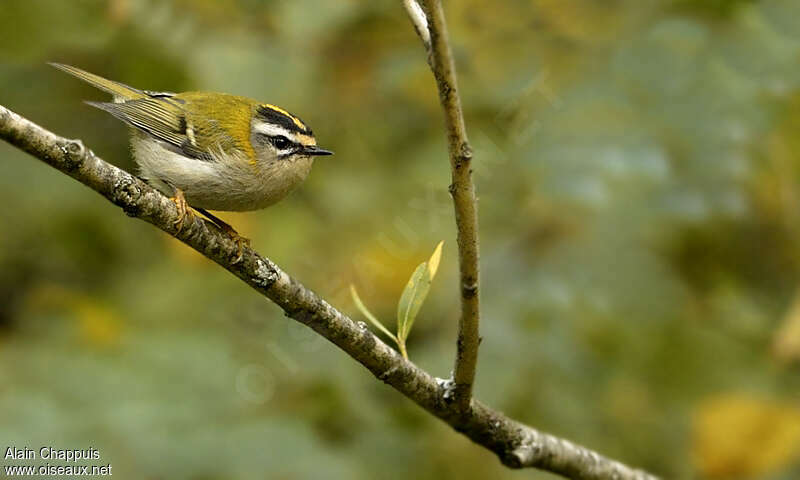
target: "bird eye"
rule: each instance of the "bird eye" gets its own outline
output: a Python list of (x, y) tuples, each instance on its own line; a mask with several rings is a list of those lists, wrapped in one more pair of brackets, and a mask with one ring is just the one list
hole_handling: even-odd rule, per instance
[(270, 141), (275, 148), (279, 150), (284, 150), (288, 148), (292, 145), (291, 141), (284, 136), (274, 136), (270, 137)]

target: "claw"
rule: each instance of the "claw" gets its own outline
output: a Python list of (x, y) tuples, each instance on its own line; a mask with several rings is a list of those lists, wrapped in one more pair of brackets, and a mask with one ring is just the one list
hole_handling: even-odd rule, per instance
[(179, 234), (182, 229), (184, 220), (188, 217), (189, 219), (193, 219), (194, 213), (186, 201), (184, 194), (181, 189), (175, 189), (175, 195), (171, 199), (175, 204), (178, 211), (178, 218), (173, 223)]
[(243, 257), (243, 251), (245, 247), (250, 247), (251, 243), (250, 239), (242, 236), (232, 227), (228, 223), (220, 222), (222, 223), (217, 225), (237, 244), (237, 256), (233, 263), (236, 264), (242, 261)]
[(243, 249), (246, 247), (250, 249), (251, 243), (250, 239), (242, 236), (237, 233), (239, 232), (232, 231), (230, 234), (232, 239), (237, 243), (238, 250), (237, 251), (237, 256), (233, 263), (236, 264), (242, 261), (243, 257)]
[(232, 241), (236, 242), (237, 246), (237, 256), (232, 263), (236, 264), (242, 261), (243, 257), (243, 251), (245, 247), (249, 248), (251, 244), (250, 239), (242, 236), (230, 225), (206, 210), (199, 208), (196, 210), (206, 217), (230, 237)]

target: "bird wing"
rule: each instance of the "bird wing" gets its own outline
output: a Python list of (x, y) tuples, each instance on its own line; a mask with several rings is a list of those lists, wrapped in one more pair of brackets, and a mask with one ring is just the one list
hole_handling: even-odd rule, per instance
[(211, 159), (210, 153), (199, 147), (195, 141), (193, 129), (187, 121), (186, 113), (180, 102), (173, 98), (173, 94), (165, 92), (147, 92), (147, 97), (117, 103), (107, 102), (85, 102), (90, 105), (108, 112), (128, 124), (168, 144), (189, 157), (207, 160)]

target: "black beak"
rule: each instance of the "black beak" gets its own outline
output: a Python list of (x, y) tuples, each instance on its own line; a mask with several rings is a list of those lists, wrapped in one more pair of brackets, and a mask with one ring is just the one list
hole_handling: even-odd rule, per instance
[(301, 152), (306, 155), (316, 156), (320, 156), (333, 155), (334, 152), (322, 149), (314, 145), (315, 146), (305, 146)]

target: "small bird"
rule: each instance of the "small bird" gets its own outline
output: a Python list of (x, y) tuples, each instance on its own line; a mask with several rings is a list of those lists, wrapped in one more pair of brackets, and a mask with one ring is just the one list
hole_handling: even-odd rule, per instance
[(113, 102), (85, 102), (113, 115), (131, 127), (131, 148), (142, 178), (173, 200), (180, 214), (175, 224), (179, 232), (185, 218), (193, 215), (192, 208), (204, 215), (229, 234), (238, 244), (240, 261), (244, 244), (249, 243), (229, 225), (207, 211), (250, 211), (264, 208), (284, 198), (308, 176), (315, 156), (328, 155), (333, 153), (318, 147), (311, 129), (298, 117), (279, 107), (244, 97), (214, 92), (189, 92), (177, 93), (140, 90), (64, 64), (49, 64), (113, 95)]

